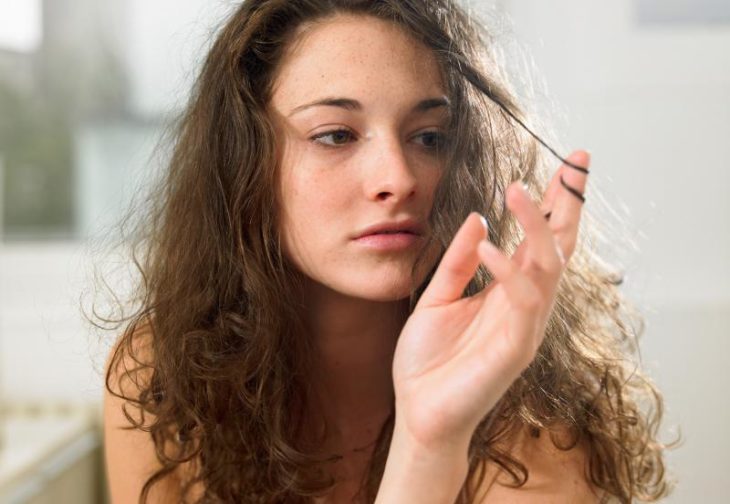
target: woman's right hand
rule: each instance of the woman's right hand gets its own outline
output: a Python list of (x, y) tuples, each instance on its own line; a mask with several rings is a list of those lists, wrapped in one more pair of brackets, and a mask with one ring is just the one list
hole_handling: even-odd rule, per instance
[[(534, 358), (544, 337), (546, 325), (554, 305), (560, 279), (575, 247), (583, 202), (562, 184), (560, 178), (570, 187), (581, 194), (586, 190), (587, 174), (563, 165), (554, 176), (544, 197), (541, 210), (520, 184), (515, 182), (506, 190), (507, 205), (525, 231), (525, 238), (511, 259), (485, 240), (487, 233), (486, 223), (477, 212), (470, 214), (456, 234), (429, 284), (402, 330), (395, 352), (393, 371), (396, 400), (396, 430), (422, 446), (468, 445), (474, 429)], [(480, 293), (465, 298), (461, 295), (481, 262), (494, 275), (494, 281)], [(587, 168), (589, 160), (588, 152), (578, 151), (570, 156), (569, 161)], [(544, 215), (548, 210), (551, 214), (548, 221)]]

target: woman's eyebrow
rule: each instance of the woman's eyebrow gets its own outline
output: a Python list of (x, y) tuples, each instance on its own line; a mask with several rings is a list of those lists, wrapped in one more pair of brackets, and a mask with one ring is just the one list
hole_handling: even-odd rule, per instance
[[(328, 97), (295, 107), (289, 114), (288, 117), (313, 106), (331, 106), (343, 108), (352, 111), (360, 111), (363, 107), (361, 103), (353, 99), (341, 97)], [(435, 108), (444, 107), (449, 111), (451, 106), (448, 99), (444, 96), (425, 99), (417, 103), (413, 108), (411, 113), (423, 113)]]

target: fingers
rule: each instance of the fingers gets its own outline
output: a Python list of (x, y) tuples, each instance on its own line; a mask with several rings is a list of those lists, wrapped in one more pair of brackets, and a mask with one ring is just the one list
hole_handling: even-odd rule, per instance
[(550, 218), (554, 204), (555, 198), (559, 190), (561, 190), (560, 178), (565, 170), (566, 170), (565, 165), (561, 165), (553, 176), (544, 194), (542, 203), (541, 203), (540, 207), (543, 214), (546, 219)]
[(475, 252), (478, 243), (484, 240), (487, 235), (486, 222), (478, 212), (472, 212), (467, 218), (457, 232), (442, 259), (428, 286), (419, 300), (418, 306), (431, 306), (449, 303), (461, 298), (464, 290), (475, 273), (480, 261), (478, 256)]
[(573, 166), (562, 164), (554, 174), (544, 195), (541, 208), (546, 219), (550, 219), (556, 196), (561, 190), (567, 190), (583, 201), (585, 201), (584, 196), (576, 191), (565, 182), (565, 173), (572, 171), (578, 171), (585, 174), (588, 173), (587, 167), (589, 162), (582, 158), (581, 152), (589, 156), (587, 152), (581, 151), (573, 152), (566, 160)]
[(540, 210), (525, 189), (518, 183), (512, 183), (507, 190), (507, 205), (525, 231), (525, 249), (517, 259), (519, 264), (525, 264), (522, 254), (526, 255), (527, 264), (536, 265), (539, 269), (552, 274), (558, 274), (561, 270), (564, 263), (561, 251), (558, 246), (554, 235)]
[[(534, 341), (535, 335), (540, 332), (535, 331), (543, 296), (535, 284), (519, 266), (488, 241), (484, 240), (478, 244), (478, 253), (481, 260), (499, 282), (504, 289), (511, 306), (516, 310), (510, 317), (510, 333), (515, 339), (511, 341), (512, 351), (525, 356), (527, 363), (534, 355), (541, 341)], [(529, 352), (524, 351), (529, 348)]]
[(540, 292), (524, 272), (502, 252), (490, 242), (486, 240), (482, 240), (478, 245), (478, 253), (480, 259), (504, 288), (513, 306), (523, 309), (532, 309), (539, 303), (541, 296)]
[[(507, 204), (525, 231), (525, 242), (520, 245), (514, 256), (514, 267), (533, 265), (552, 276), (560, 272), (572, 254), (575, 246), (587, 179), (587, 168), (590, 161), (588, 152), (576, 151), (566, 159), (571, 166), (563, 164), (551, 181), (540, 209), (525, 190), (517, 183), (513, 183), (507, 190)], [(433, 306), (452, 302), (461, 298), (464, 290), (472, 278), (479, 264), (479, 255), (473, 252), (486, 235), (486, 227), (478, 213), (473, 212), (464, 222), (451, 243), (428, 286), (419, 300), (418, 306)], [(550, 214), (547, 221), (544, 213)]]
[[(563, 166), (558, 179), (560, 183), (560, 191), (556, 192), (549, 223), (549, 227), (553, 232), (566, 260), (571, 256), (575, 248), (580, 218), (584, 201), (588, 175), (582, 171)], [(590, 155), (584, 151), (577, 151), (568, 156), (568, 161), (579, 166), (587, 168), (590, 163)]]

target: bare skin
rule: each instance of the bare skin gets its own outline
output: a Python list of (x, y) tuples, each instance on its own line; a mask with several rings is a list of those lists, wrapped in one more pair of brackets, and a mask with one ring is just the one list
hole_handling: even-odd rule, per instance
[[(381, 21), (340, 16), (315, 27), (304, 36), (283, 60), (270, 106), (285, 142), (281, 175), (282, 227), (284, 248), (289, 257), (310, 280), (305, 295), (309, 327), (318, 350), (319, 371), (314, 381), (322, 398), (321, 413), (333, 430), (325, 448), (346, 456), (338, 465), (349, 475), (363, 469), (364, 453), (351, 450), (372, 443), (393, 406), (392, 362), (397, 338), (405, 320), (411, 267), (418, 248), (388, 253), (367, 251), (350, 239), (362, 228), (384, 221), (399, 221), (412, 217), (425, 222), (443, 165), (428, 148), (429, 135), (443, 127), (447, 116), (442, 106), (423, 113), (412, 113), (413, 106), (422, 99), (443, 97), (444, 91), (433, 56), (397, 29)], [(316, 106), (292, 113), (297, 107), (325, 97), (347, 97), (361, 102), (362, 110), (354, 111), (332, 106)], [(312, 136), (343, 128), (353, 132), (325, 136), (312, 140)]]
[[(433, 54), (393, 26), (373, 18), (338, 16), (321, 22), (299, 37), (280, 67), (270, 107), (282, 144), (280, 186), (282, 244), (288, 257), (307, 278), (307, 326), (315, 342), (317, 368), (311, 381), (321, 399), (313, 418), (321, 414), (332, 429), (321, 450), (346, 456), (331, 471), (341, 482), (323, 502), (350, 502), (365, 469), (370, 451), (351, 451), (373, 442), (399, 391), (396, 407), (396, 429), (377, 503), (452, 501), (466, 477), (466, 446), (476, 419), (487, 412), (529, 358), (516, 352), (480, 352), (483, 358), (500, 353), (493, 368), (475, 360), (476, 349), (506, 349), (504, 340), (518, 340), (531, 350), (540, 343), (562, 260), (571, 256), (580, 210), (556, 181), (561, 173), (572, 186), (584, 191), (586, 179), (561, 167), (539, 207), (515, 184), (508, 189), (508, 205), (526, 231), (527, 241), (511, 259), (485, 248), (486, 228), (473, 213), (462, 226), (412, 317), (403, 313), (410, 290), (423, 279), (436, 258), (412, 279), (410, 273), (419, 245), (396, 251), (374, 251), (353, 240), (356, 234), (372, 224), (411, 218), (425, 224), (443, 167), (429, 141), (444, 127), (448, 111), (442, 106), (415, 113), (417, 103), (443, 97), (444, 89)], [(513, 454), (527, 463), (531, 483), (517, 491), (501, 485), (496, 469), (490, 468), (480, 503), (598, 502), (582, 476), (584, 451), (556, 452), (545, 435), (536, 441), (522, 436), (512, 441)], [(107, 459), (114, 502), (132, 502), (155, 463), (154, 446), (144, 433), (122, 431), (121, 401), (105, 397), (105, 426)], [(480, 261), (492, 271), (498, 281), (479, 295), (460, 302), (458, 295)], [(173, 479), (150, 502), (176, 502)], [(355, 109), (351, 102), (301, 108), (322, 98), (346, 98), (360, 103)], [(449, 414), (433, 419), (419, 406), (424, 405)], [(485, 320), (511, 320), (513, 324), (479, 326)], [(578, 152), (572, 161), (587, 166), (587, 154)], [(549, 228), (541, 216), (546, 210), (554, 211)], [(520, 299), (531, 299), (526, 313)], [(454, 332), (439, 341), (446, 327)], [(177, 474), (185, 480), (185, 466)], [(467, 389), (474, 397), (457, 393)]]
[[(440, 132), (449, 110), (438, 106), (425, 113), (413, 113), (416, 103), (445, 95), (438, 68), (432, 53), (395, 26), (381, 20), (354, 16), (335, 16), (302, 31), (281, 66), (271, 104), (274, 119), (284, 139), (280, 185), (284, 252), (311, 281), (306, 294), (309, 322), (321, 365), (314, 381), (322, 397), (321, 413), (333, 430), (324, 447), (346, 455), (334, 473), (345, 478), (335, 495), (347, 498), (364, 470), (367, 457), (354, 455), (351, 448), (371, 443), (398, 390), (396, 430), (378, 502), (430, 498), (436, 503), (460, 486), (465, 468), (465, 448), (475, 425), (532, 359), (541, 341), (565, 260), (572, 254), (580, 209), (574, 201), (556, 197), (557, 173), (542, 204), (550, 209), (557, 204), (552, 230), (546, 224), (538, 207), (518, 185), (508, 188), (508, 204), (529, 235), (512, 260), (483, 244), (487, 228), (472, 216), (464, 223), (405, 329), (401, 317), (403, 300), (414, 286), (410, 273), (416, 248), (390, 253), (365, 249), (352, 240), (358, 230), (375, 223), (413, 218), (425, 222), (444, 165), (423, 140), (424, 133)], [(473, 298), (459, 300), (463, 288), (481, 261), (500, 281)], [(442, 494), (421, 495), (410, 491), (422, 482), (437, 483), (443, 477)], [(585, 176), (561, 172), (574, 188), (585, 189)], [(315, 101), (336, 98), (339, 103), (307, 106)], [(580, 152), (573, 161), (587, 166), (588, 158)], [(423, 454), (439, 454), (426, 464)], [(343, 98), (359, 105), (342, 106)]]

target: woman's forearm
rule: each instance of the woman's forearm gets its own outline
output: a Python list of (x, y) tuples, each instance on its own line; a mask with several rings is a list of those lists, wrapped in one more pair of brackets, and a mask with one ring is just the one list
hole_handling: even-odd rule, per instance
[(375, 503), (380, 504), (400, 504), (404, 503), (435, 504), (453, 504), (466, 478), (468, 471), (468, 439), (439, 447), (422, 445), (411, 438), (396, 426), (394, 432), (384, 473)]

